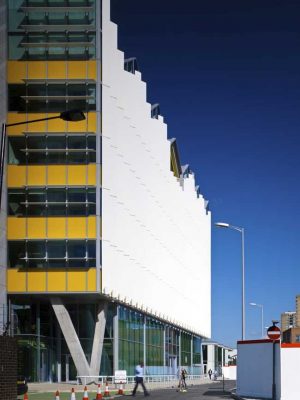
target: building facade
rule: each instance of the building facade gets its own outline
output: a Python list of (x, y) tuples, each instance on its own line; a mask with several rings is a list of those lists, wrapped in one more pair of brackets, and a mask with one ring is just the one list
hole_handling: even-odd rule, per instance
[[(15, 0), (1, 3), (3, 14), (7, 13), (7, 54), (2, 54), (1, 68), (6, 70), (7, 115), (1, 117), (7, 124), (24, 123), (6, 129), (7, 152), (1, 204), (2, 237), (0, 264), (7, 277), (1, 279), (4, 306), (7, 298), (10, 331), (19, 338), (19, 372), (33, 381), (69, 381), (81, 376), (112, 375), (117, 369), (126, 369), (129, 375), (133, 374), (135, 364), (143, 360), (150, 375), (175, 374), (179, 366), (184, 366), (193, 374), (203, 373), (202, 340), (211, 336), (210, 226), (211, 219), (206, 200), (201, 195), (189, 166), (181, 167), (176, 141), (168, 139), (167, 128), (157, 106), (147, 103), (146, 89), (135, 59), (126, 59), (117, 46), (117, 26), (110, 21), (110, 0), (64, 0), (58, 1)], [(85, 112), (86, 120), (78, 122), (68, 122), (52, 117), (72, 108)], [(25, 123), (36, 119), (43, 120), (36, 123)]]
[(293, 312), (289, 311), (281, 314), (281, 331), (283, 332), (291, 328), (297, 327), (296, 326), (296, 312)]

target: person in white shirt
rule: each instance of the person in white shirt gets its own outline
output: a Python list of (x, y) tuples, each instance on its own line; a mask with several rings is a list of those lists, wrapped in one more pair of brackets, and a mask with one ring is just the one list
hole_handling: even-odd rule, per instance
[(132, 394), (132, 396), (135, 396), (137, 388), (139, 384), (142, 386), (144, 393), (145, 396), (149, 396), (149, 393), (146, 388), (143, 381), (144, 370), (144, 366), (143, 362), (140, 362), (135, 368), (135, 385)]

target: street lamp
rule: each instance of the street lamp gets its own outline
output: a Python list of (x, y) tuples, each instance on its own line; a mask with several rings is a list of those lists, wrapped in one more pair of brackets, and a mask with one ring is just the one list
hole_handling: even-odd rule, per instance
[(250, 306), (255, 306), (261, 308), (261, 337), (264, 338), (264, 316), (263, 305), (252, 302), (248, 304), (252, 305)]
[(2, 192), (2, 188), (4, 168), (4, 163), (6, 143), (6, 128), (9, 127), (26, 124), (44, 121), (55, 119), (61, 119), (65, 121), (76, 122), (80, 121), (85, 120), (85, 114), (80, 110), (75, 109), (73, 110), (63, 111), (58, 115), (51, 117), (19, 122), (10, 124), (2, 123), (2, 131), (0, 143), (0, 207), (1, 209)]
[(222, 222), (219, 222), (215, 223), (216, 228), (217, 227), (222, 228), (232, 229), (237, 231), (241, 233), (242, 256), (242, 340), (245, 340), (245, 267), (244, 246), (244, 228), (236, 226), (231, 225), (227, 223)]

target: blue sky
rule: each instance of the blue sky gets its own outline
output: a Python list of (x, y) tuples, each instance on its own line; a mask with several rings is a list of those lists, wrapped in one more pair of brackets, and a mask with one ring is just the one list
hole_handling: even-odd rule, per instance
[[(189, 163), (203, 194), (209, 200), (213, 222), (223, 221), (245, 228), (246, 302), (246, 337), (251, 340), (260, 337), (261, 325), (259, 308), (249, 306), (249, 302), (264, 304), (265, 326), (270, 325), (272, 319), (279, 319), (281, 312), (295, 309), (295, 296), (300, 293), (300, 264), (299, 260), (300, 218), (300, 28), (300, 1), (258, 0), (112, 0), (112, 18), (119, 26), (119, 48), (125, 52), (126, 57), (136, 56), (144, 79), (148, 85), (148, 102), (159, 102), (168, 127), (169, 137), (177, 137), (182, 165)], [(214, 339), (232, 346), (241, 338), (241, 267), (240, 234), (235, 231), (213, 228), (212, 233), (212, 330)]]

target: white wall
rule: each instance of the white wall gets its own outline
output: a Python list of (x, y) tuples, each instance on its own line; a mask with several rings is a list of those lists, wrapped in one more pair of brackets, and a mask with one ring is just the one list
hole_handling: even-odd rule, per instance
[(117, 48), (117, 26), (109, 21), (109, 0), (104, 0), (103, 33), (103, 112), (102, 127), (103, 131), (102, 216), (103, 239), (102, 252), (103, 289), (107, 292), (147, 308), (204, 336), (211, 337), (211, 301), (210, 236), (211, 222), (210, 213), (206, 212), (203, 197), (198, 198), (196, 194), (194, 175), (184, 180), (184, 190), (170, 170), (170, 144), (167, 138), (167, 127), (161, 116), (158, 120), (150, 118), (151, 105), (146, 101), (146, 86), (138, 72), (134, 75), (123, 70), (124, 56)]
[(292, 344), (296, 347), (282, 347), (281, 350), (281, 400), (294, 400), (299, 398), (300, 390), (299, 368), (300, 354), (300, 349), (299, 344)]
[[(256, 341), (252, 341), (238, 342), (237, 373), (237, 393), (239, 396), (265, 398), (272, 398), (272, 375), (273, 345), (272, 341), (264, 340), (260, 340)], [(280, 350), (279, 343), (276, 343), (276, 350), (275, 354), (276, 366), (275, 370), (276, 374), (276, 378), (277, 394), (276, 399), (280, 400)]]
[(235, 366), (224, 366), (222, 370), (224, 375), (224, 377), (225, 379), (236, 380), (237, 376), (237, 367)]

